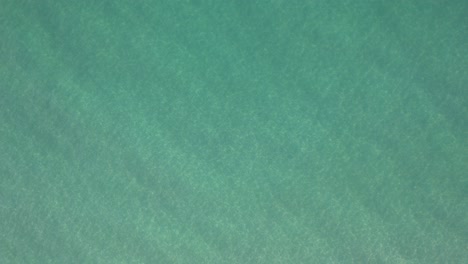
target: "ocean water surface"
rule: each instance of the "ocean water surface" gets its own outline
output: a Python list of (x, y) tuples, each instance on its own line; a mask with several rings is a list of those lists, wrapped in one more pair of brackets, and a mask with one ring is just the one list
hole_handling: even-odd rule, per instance
[(257, 1), (46, 1), (5, 1), (0, 11), (0, 263), (402, 263), (468, 263), (467, 143), (468, 35), (465, 1), (298, 1), (265, 0)]

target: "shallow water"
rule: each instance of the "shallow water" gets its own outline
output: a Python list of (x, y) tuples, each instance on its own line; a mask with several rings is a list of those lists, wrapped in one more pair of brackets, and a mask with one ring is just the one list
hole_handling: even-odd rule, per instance
[(161, 1), (157, 3), (62, 1), (7, 1), (0, 12), (0, 92), (0, 253), (1, 263), (462, 263), (467, 261), (466, 155), (467, 95), (466, 5), (460, 1), (442, 5), (436, 1), (394, 2), (341, 1), (339, 5), (326, 1), (263, 1), (239, 4), (204, 1)]

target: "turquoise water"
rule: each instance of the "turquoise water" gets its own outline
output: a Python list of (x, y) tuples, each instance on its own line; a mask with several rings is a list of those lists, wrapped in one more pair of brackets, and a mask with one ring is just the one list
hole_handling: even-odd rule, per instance
[(4, 0), (0, 14), (0, 263), (435, 263), (468, 263), (467, 99), (468, 73), (468, 5), (462, 1), (348, 1), (265, 1), (16, 1)]

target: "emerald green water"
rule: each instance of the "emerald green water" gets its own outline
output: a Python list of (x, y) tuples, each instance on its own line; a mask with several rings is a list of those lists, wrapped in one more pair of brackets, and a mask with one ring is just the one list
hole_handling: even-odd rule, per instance
[(468, 263), (468, 159), (467, 152), (468, 88), (468, 5), (462, 1), (349, 1), (271, 1), (44, 1), (2, 0), (0, 16), (0, 263), (395, 263)]

